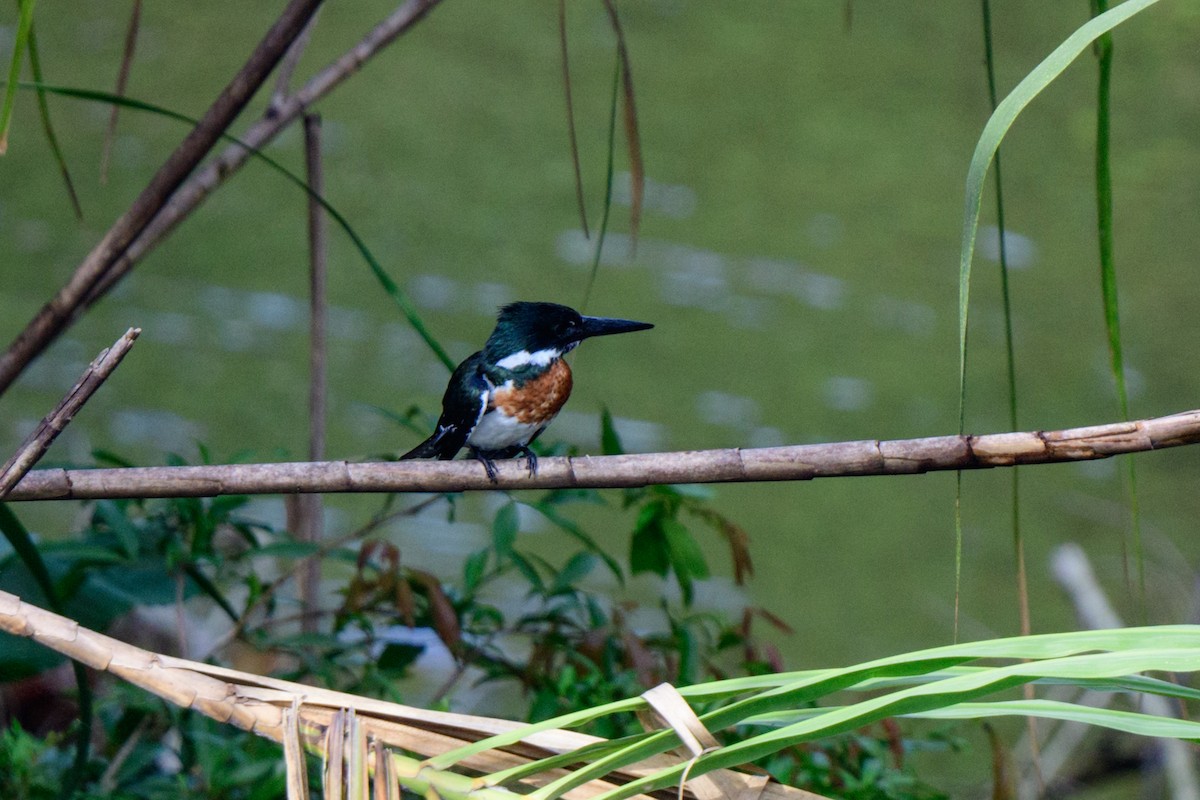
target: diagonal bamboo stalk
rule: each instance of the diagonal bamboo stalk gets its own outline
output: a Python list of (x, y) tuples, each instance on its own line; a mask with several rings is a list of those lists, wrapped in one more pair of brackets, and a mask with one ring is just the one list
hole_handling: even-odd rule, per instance
[(142, 233), (198, 164), (210, 151), (251, 98), (319, 6), (322, 0), (292, 0), (263, 37), (244, 65), (221, 92), (197, 124), (170, 155), (128, 209), (93, 248), (68, 281), (39, 311), (0, 357), (0, 393), (6, 390), (30, 361), (42, 352), (73, 320), (97, 284), (137, 237)]
[(40, 459), (58, 436), (92, 395), (117, 367), (141, 332), (140, 328), (131, 328), (110, 347), (101, 352), (89, 365), (76, 383), (66, 394), (59, 403), (42, 421), (21, 446), (0, 469), (0, 500), (5, 499), (9, 491)]
[[(17, 596), (0, 590), (0, 631), (26, 637), (97, 670), (107, 671), (182, 708), (188, 708), (283, 744), (293, 732), (288, 718), (293, 715), (308, 748), (321, 752), (326, 732), (341, 709), (353, 709), (368, 738), (425, 757), (442, 754), (487, 737), (524, 728), (526, 724), (500, 719), (426, 710), (267, 677), (150, 652), (80, 626), (77, 622), (25, 602)], [(602, 742), (600, 738), (572, 731), (552, 730), (533, 733), (509, 748), (487, 751), (460, 761), (462, 769), (487, 774)], [(392, 753), (393, 767), (398, 767), (400, 781), (410, 788), (433, 788), (446, 797), (505, 798), (509, 793), (483, 787), (459, 774), (432, 769), (417, 758)], [(564, 795), (575, 800), (583, 800), (623, 782), (678, 763), (670, 757), (654, 757)], [(819, 795), (770, 782), (760, 796), (764, 800), (822, 800)], [(530, 780), (529, 786), (541, 785), (564, 774), (562, 770), (549, 770)], [(755, 777), (726, 769), (716, 773), (729, 781), (750, 781)], [(675, 796), (674, 789), (662, 796)]]
[(498, 481), (489, 481), (481, 465), (473, 461), (352, 463), (343, 461), (81, 470), (50, 469), (31, 472), (11, 491), (10, 500), (81, 499), (137, 497), (183, 497), (253, 494), (399, 492), (453, 492), (498, 489), (602, 488), (634, 487), (658, 484), (811, 480), (815, 478), (906, 474), (1091, 460), (1200, 442), (1200, 409), (1163, 417), (1055, 431), (1035, 431), (882, 441), (874, 440), (750, 449), (734, 449), (540, 459), (538, 473), (530, 478), (523, 460), (498, 461)]
[[(427, 15), (442, 0), (407, 0), (366, 34), (358, 43), (315, 75), (299, 89), (268, 109), (265, 115), (238, 138), (248, 146), (260, 149), (302, 116), (307, 109), (361, 70), (366, 63)], [(251, 152), (241, 145), (233, 144), (181, 186), (142, 234), (130, 246), (85, 299), (89, 306), (98, 300), (140, 260), (164, 239), (230, 177), (237, 173), (251, 158)]]

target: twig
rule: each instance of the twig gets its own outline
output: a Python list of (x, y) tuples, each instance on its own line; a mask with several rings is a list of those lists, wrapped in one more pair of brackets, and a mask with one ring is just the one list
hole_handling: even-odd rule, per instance
[(623, 29), (615, 0), (603, 0), (616, 38), (622, 89), (622, 114), (628, 151), (630, 175), (630, 247), (636, 247), (642, 214), (645, 178), (635, 100), (631, 62)]
[(285, 102), (289, 94), (291, 79), (300, 60), (311, 38), (312, 31), (316, 24), (318, 15), (314, 14), (300, 35), (291, 45), (280, 64), (276, 74), (275, 84), (269, 106), (271, 110), (276, 109)]
[[(326, 224), (323, 208), (310, 195), (308, 206), (308, 226), (310, 257), (310, 338), (309, 461), (319, 461), (325, 458), (326, 395), (326, 287), (327, 265)], [(304, 119), (307, 176), (310, 187), (319, 195), (323, 194), (320, 116), (307, 114)], [(321, 494), (309, 494), (300, 503), (300, 534), (303, 541), (315, 543), (324, 539)], [(301, 609), (307, 616), (317, 610), (320, 573), (320, 564), (316, 558), (309, 558), (300, 578)], [(315, 630), (316, 619), (306, 617), (303, 626), (306, 633)]]
[(117, 789), (118, 775), (119, 771), (141, 742), (142, 738), (148, 730), (155, 718), (152, 714), (146, 713), (140, 720), (131, 733), (127, 734), (117, 751), (97, 782), (101, 792), (107, 795)]
[[(121, 65), (120, 65), (114, 94), (119, 97), (124, 97), (138, 37), (142, 7), (142, 0), (133, 0), (131, 14), (127, 29)], [(109, 162), (117, 128), (120, 106), (114, 103), (111, 110), (103, 144), (100, 163), (100, 184), (107, 184)]]
[(93, 288), (167, 203), (170, 197), (207, 154), (248, 102), (323, 0), (291, 0), (280, 17), (266, 34), (247, 61), (150, 181), (130, 207), (112, 226), (79, 266), (66, 284), (34, 317), (0, 357), (0, 393), (4, 392), (28, 364), (73, 321)]
[(572, 93), (566, 12), (566, 0), (559, 0), (558, 9), (559, 32), (561, 56), (569, 145), (574, 173), (576, 201), (580, 217), (581, 226), (585, 239), (590, 239), (581, 169)]
[(65, 428), (84, 404), (115, 369), (141, 332), (139, 328), (131, 328), (110, 347), (100, 353), (50, 414), (46, 416), (20, 447), (0, 469), (0, 499), (4, 499), (10, 491), (41, 458), (55, 439)]
[(12, 490), (12, 500), (214, 496), (232, 494), (454, 492), (496, 489), (615, 488), (662, 484), (809, 480), (814, 478), (916, 473), (1088, 460), (1200, 442), (1200, 409), (1164, 417), (1065, 430), (934, 437), (908, 440), (847, 442), (752, 449), (733, 449), (591, 457), (542, 458), (536, 475), (530, 477), (524, 459), (497, 462), (498, 480), (491, 482), (480, 464), (473, 461), (321, 462), (80, 470), (49, 469), (30, 473)]

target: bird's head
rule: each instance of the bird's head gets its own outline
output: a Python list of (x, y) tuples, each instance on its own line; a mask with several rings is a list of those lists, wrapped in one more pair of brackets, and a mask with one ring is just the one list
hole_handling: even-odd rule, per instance
[(500, 309), (496, 326), (484, 348), (485, 358), (491, 363), (507, 369), (518, 369), (527, 365), (545, 366), (572, 349), (586, 338), (649, 329), (653, 324), (621, 319), (585, 316), (566, 306), (545, 302), (515, 302)]

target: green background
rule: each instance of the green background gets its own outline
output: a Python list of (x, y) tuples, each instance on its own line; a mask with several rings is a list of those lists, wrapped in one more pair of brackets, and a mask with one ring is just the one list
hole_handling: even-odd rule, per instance
[[(617, 415), (629, 449), (684, 449), (940, 435), (957, 431), (957, 252), (967, 160), (988, 113), (979, 7), (969, 3), (853, 3), (849, 26), (841, 3), (623, 3), (649, 190), (639, 249), (627, 252), (628, 208), (615, 206), (606, 257), (586, 312), (654, 321), (654, 332), (587, 343), (574, 358), (576, 396), (549, 434), (598, 452), (600, 407)], [(324, 118), (326, 194), (418, 304), (429, 326), (457, 359), (481, 345), (498, 304), (522, 298), (581, 304), (589, 270), (579, 236), (564, 113), (555, 4), (450, 0), (316, 108)], [(219, 460), (301, 458), (306, 449), (306, 199), (266, 167), (249, 165), (25, 374), (0, 403), (0, 444), (11, 450), (99, 350), (133, 324), (146, 331), (131, 355), (54, 448), (51, 459), (84, 461), (96, 446), (154, 464), (170, 449), (195, 459), (198, 440)], [(717, 488), (717, 506), (750, 531), (757, 572), (748, 594), (796, 627), (780, 644), (790, 666), (831, 665), (951, 641), (954, 600), (954, 477), (949, 474)], [(1199, 193), (1200, 13), (1191, 3), (1161, 3), (1117, 31), (1113, 110), (1116, 253), (1134, 416), (1156, 416), (1199, 406), (1194, 360), (1200, 341), (1194, 273)], [(1117, 420), (1099, 296), (1093, 177), (1095, 64), (1087, 54), (1021, 116), (1002, 148), (1009, 225), (1021, 427), (1051, 429)], [(64, 280), (186, 132), (178, 123), (123, 111), (108, 185), (96, 179), (107, 106), (52, 98), (54, 119), (79, 185), (87, 221), (74, 223), (27, 92), (22, 94), (0, 177), (0, 337), (9, 340)], [(331, 232), (330, 457), (351, 459), (408, 449), (418, 438), (384, 421), (370, 406), (435, 409), (447, 373), (408, 329), (343, 235)], [(1129, 502), (1115, 461), (1026, 469), (1023, 504), (1035, 632), (1074, 627), (1073, 613), (1048, 574), (1047, 555), (1060, 542), (1080, 541), (1127, 619), (1137, 619), (1121, 576)], [(244, 59), (281, 4), (148, 4), (128, 94), (197, 116)], [(1185, 621), (1193, 614), (1197, 454), (1182, 450), (1137, 456), (1151, 622)], [(1007, 472), (965, 475), (961, 639), (1017, 632)], [(47, 81), (110, 91), (116, 79), (128, 3), (97, 2), (71, 7), (39, 6), (36, 27)], [(569, 3), (571, 57), (588, 208), (595, 225), (602, 196), (614, 39), (600, 2)], [(967, 421), (975, 433), (1008, 429), (999, 281), (983, 232), (974, 281)], [(993, 9), (1002, 94), (1085, 19), (1086, 3), (996, 2)], [(299, 82), (353, 44), (391, 6), (360, 2), (328, 5), (296, 75)], [(458, 569), (443, 526), (419, 518), (394, 532), (409, 560)], [(622, 548), (633, 520), (597, 510), (579, 514), (603, 541)], [(71, 508), (24, 505), (17, 510), (47, 536), (69, 527)], [(343, 530), (373, 507), (366, 498), (335, 498), (330, 525)], [(299, 171), (303, 163), (299, 131), (290, 129), (267, 152)], [(701, 590), (701, 604), (738, 607), (742, 596), (720, 577)], [(716, 536), (704, 540), (719, 575), (729, 574)], [(457, 533), (482, 536), (469, 511)], [(562, 541), (531, 529), (552, 554)], [(495, 501), (472, 499), (478, 521)], [(641, 580), (632, 593), (658, 591)]]

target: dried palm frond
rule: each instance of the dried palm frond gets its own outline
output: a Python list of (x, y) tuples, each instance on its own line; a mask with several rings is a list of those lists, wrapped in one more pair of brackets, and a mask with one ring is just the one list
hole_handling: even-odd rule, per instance
[[(517, 732), (529, 726), (508, 720), (420, 709), (150, 652), (80, 626), (77, 622), (30, 604), (0, 590), (0, 630), (27, 637), (95, 669), (107, 671), (170, 702), (281, 743), (288, 766), (289, 798), (307, 797), (303, 749), (323, 756), (326, 798), (397, 798), (399, 787), (440, 797), (511, 798), (514, 792), (528, 793), (566, 776), (609, 742), (605, 739), (563, 729), (533, 731), (504, 746), (466, 755), (447, 769), (426, 761), (492, 736)], [(721, 769), (686, 782), (686, 796), (701, 800), (729, 797), (738, 800), (819, 800), (819, 795), (768, 781), (765, 775)], [(713, 744), (686, 703), (668, 688), (659, 688), (647, 703), (691, 744), (693, 759)], [(689, 758), (686, 752), (681, 757), (655, 756), (623, 767), (562, 793), (562, 797), (584, 800)], [(657, 796), (675, 796), (678, 788), (657, 792)], [(499, 785), (498, 772), (512, 776)]]

